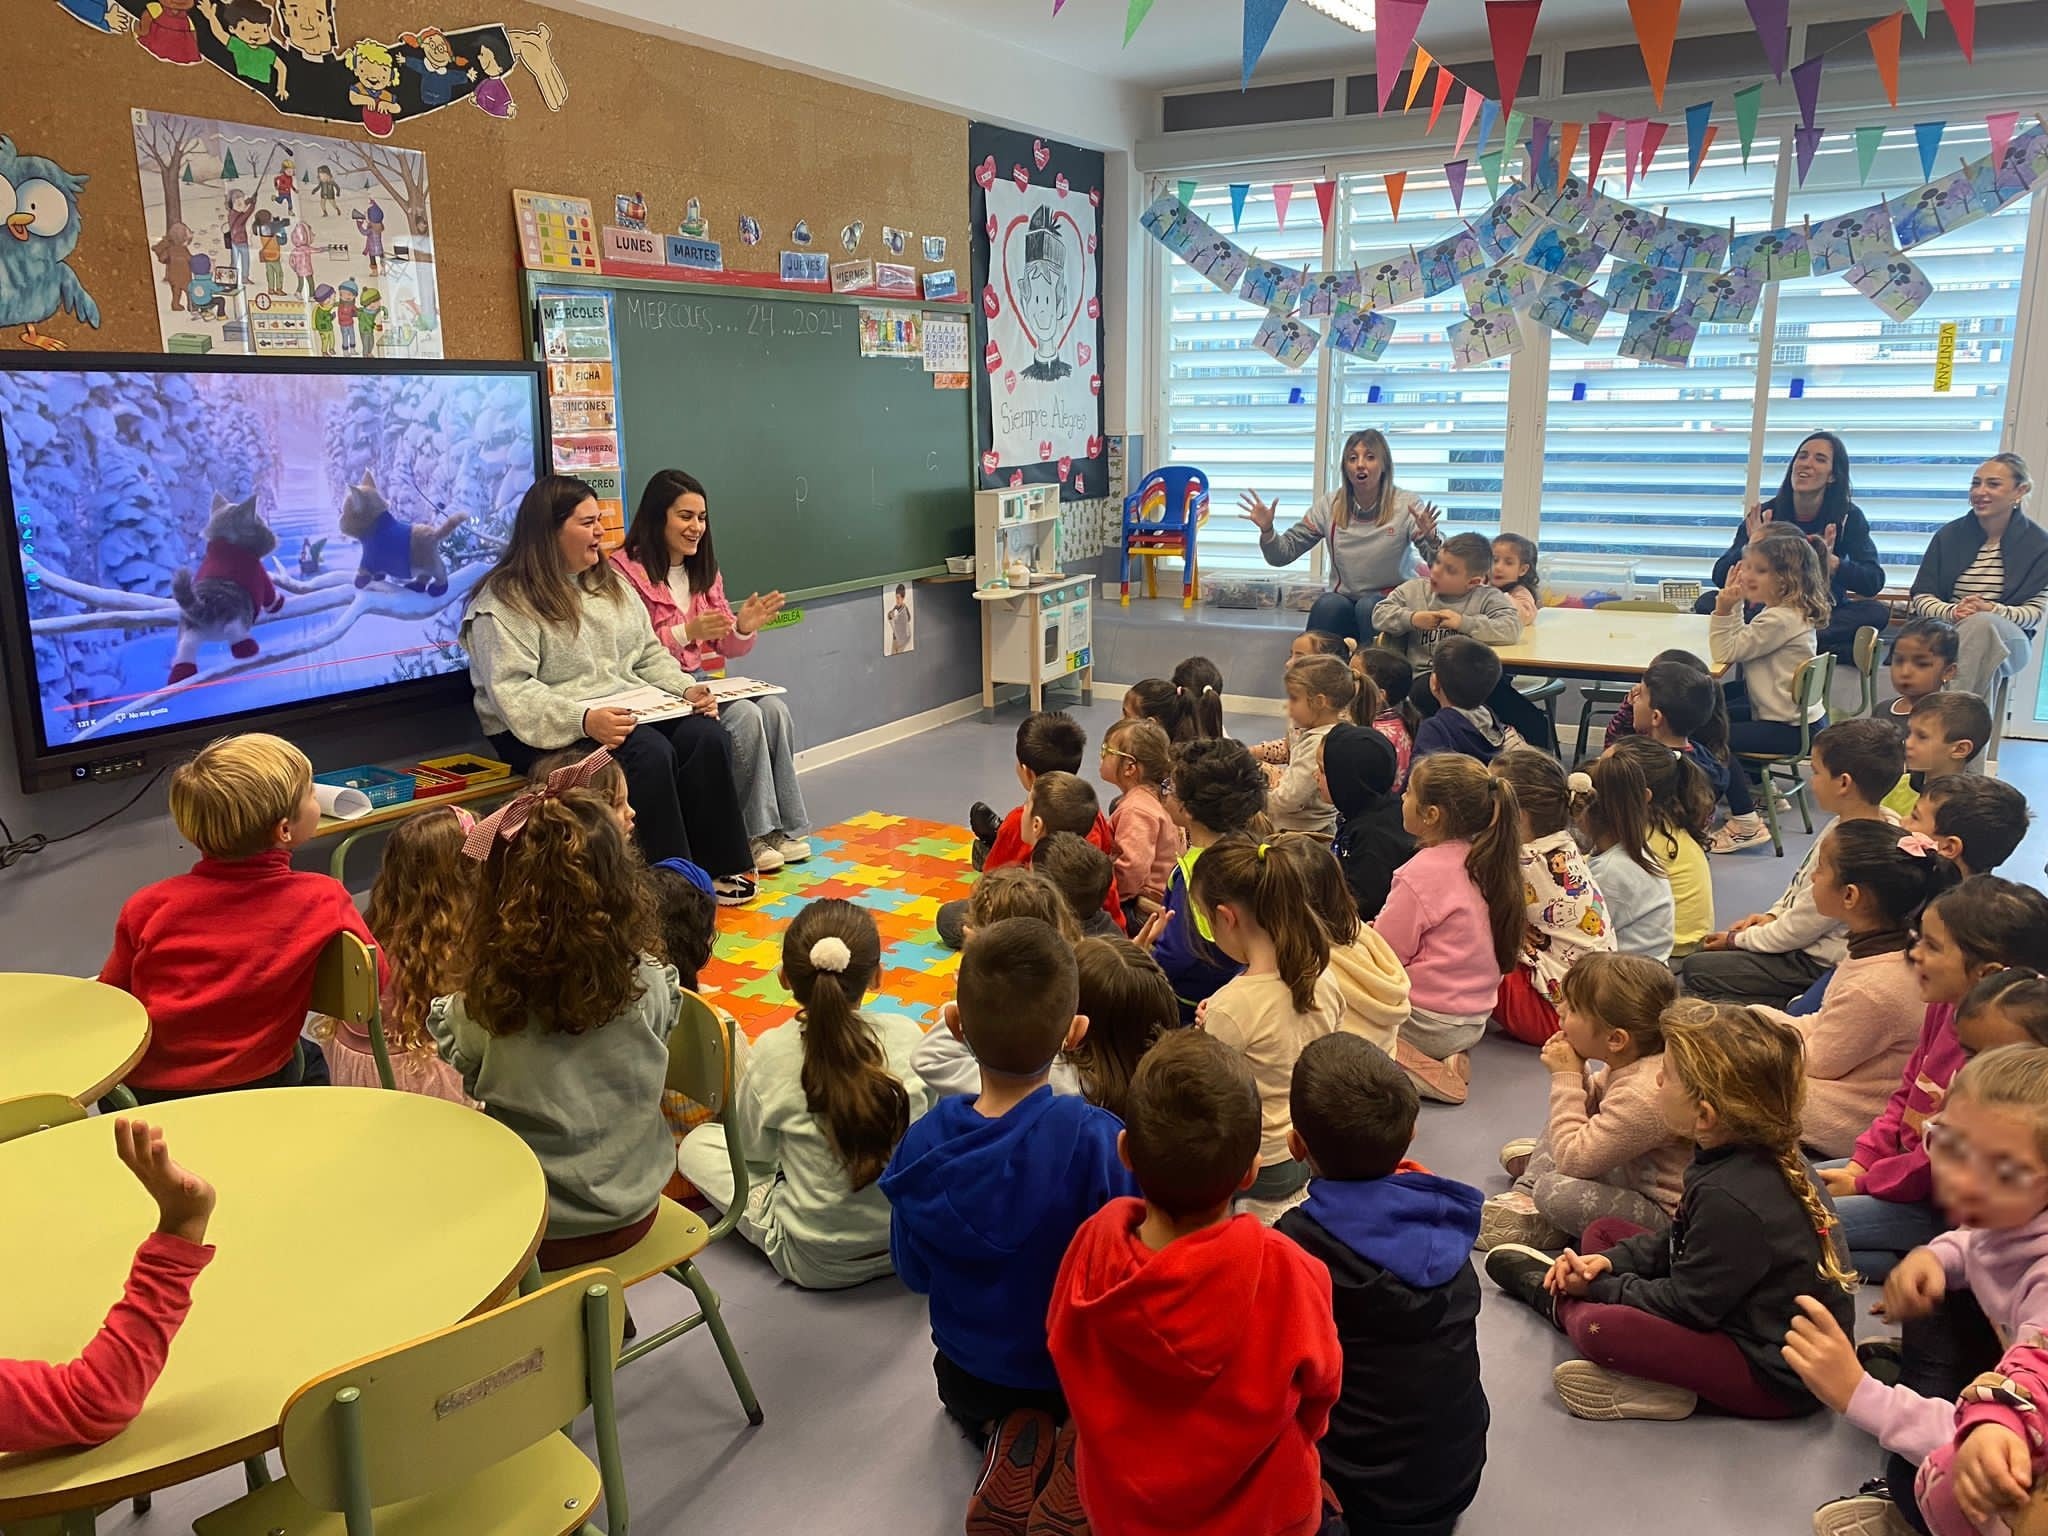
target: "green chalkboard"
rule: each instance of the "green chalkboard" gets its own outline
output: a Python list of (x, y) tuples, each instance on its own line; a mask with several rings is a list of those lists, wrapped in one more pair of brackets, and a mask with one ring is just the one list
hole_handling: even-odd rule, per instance
[(647, 478), (660, 468), (682, 468), (706, 484), (718, 556), (730, 590), (780, 589), (794, 597), (822, 595), (943, 569), (944, 557), (973, 549), (972, 391), (935, 389), (920, 359), (862, 358), (858, 299), (622, 279), (564, 279), (549, 273), (544, 287), (585, 286), (611, 292), (628, 518)]

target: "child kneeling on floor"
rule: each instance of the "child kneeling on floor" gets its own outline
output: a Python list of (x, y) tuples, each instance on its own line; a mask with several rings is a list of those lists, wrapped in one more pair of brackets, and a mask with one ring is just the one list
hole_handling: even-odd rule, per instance
[(1233, 1198), (1258, 1176), (1262, 1130), (1258, 1090), (1244, 1058), (1202, 1031), (1185, 1030), (1164, 1037), (1148, 1052), (1135, 1075), (1118, 1150), (1143, 1192), (1143, 1199), (1116, 1199), (1079, 1228), (1056, 1278), (1048, 1320), (1049, 1346), (1074, 1423), (1079, 1504), (1093, 1528), (1129, 1536), (1307, 1536), (1344, 1529), (1340, 1517), (1325, 1507), (1317, 1448), (1339, 1395), (1344, 1363), (1332, 1316), (1331, 1280), (1323, 1264), (1249, 1215), (1231, 1215)]
[[(1090, 1021), (1079, 1013), (1076, 959), (1059, 932), (1031, 918), (1015, 918), (976, 931), (960, 965), (955, 1023), (979, 1066), (979, 1094), (944, 1097), (904, 1138), (880, 1184), (891, 1207), (891, 1248), (897, 1272), (909, 1289), (929, 1295), (938, 1392), (947, 1411), (987, 1452), (966, 1516), (969, 1531), (1023, 1531), (1043, 1488), (1058, 1509), (1073, 1508), (1071, 1445), (1053, 1445), (1067, 1411), (1046, 1342), (1045, 1317), (1061, 1260), (1079, 1225), (1112, 1198), (1134, 1194), (1136, 1185), (1115, 1154), (1120, 1121), (1080, 1097), (1055, 1095), (1049, 1071), (1087, 1032)], [(1059, 1487), (1046, 1488), (1057, 1466)]]
[(1485, 1462), (1489, 1409), (1481, 1379), (1476, 1327), (1481, 1292), (1468, 1255), (1479, 1223), (1480, 1192), (1405, 1159), (1414, 1135), (1419, 1100), (1411, 1083), (1386, 1055), (1358, 1036), (1340, 1034), (1312, 1042), (1301, 1054), (1292, 1079), (1290, 1148), (1313, 1172), (1308, 1201), (1281, 1216), (1276, 1228), (1328, 1267), (1344, 1368), (1343, 1387), (1321, 1445), (1321, 1469), (1353, 1531), (1448, 1536), (1476, 1494)]
[[(849, 901), (822, 898), (802, 908), (785, 932), (779, 979), (799, 1003), (797, 1016), (758, 1037), (736, 1089), (735, 1113), (746, 1147), (751, 1186), (738, 1232), (766, 1254), (783, 1277), (807, 1289), (855, 1286), (892, 1272), (889, 1209), (877, 1182), (909, 1126), (928, 1109), (933, 1095), (911, 1066), (912, 1053), (924, 1035), (916, 1023), (899, 1015), (859, 1012), (861, 1000), (881, 982), (880, 938), (871, 913)], [(734, 1192), (724, 1126), (707, 1124), (690, 1133), (679, 1152), (680, 1171), (721, 1212), (731, 1206)]]
[[(1516, 1242), (1546, 1248), (1577, 1242), (1596, 1220), (1619, 1217), (1647, 1231), (1667, 1230), (1680, 1201), (1692, 1144), (1669, 1128), (1658, 1102), (1658, 1080), (1664, 1069), (1662, 1017), (1678, 996), (1670, 969), (1640, 956), (1590, 954), (1564, 978), (1559, 1032), (1543, 1045), (1541, 1061), (1549, 1073), (1549, 1120), (1539, 1140), (1509, 1142), (1501, 1151), (1502, 1167), (1516, 1179), (1511, 1191), (1487, 1199), (1477, 1245), (1485, 1249)], [(1603, 1063), (1605, 1070), (1589, 1072), (1588, 1063)]]
[(1552, 1374), (1557, 1393), (1572, 1415), (1590, 1419), (1679, 1419), (1691, 1416), (1700, 1400), (1739, 1418), (1787, 1418), (1816, 1411), (1821, 1405), (1782, 1356), (1781, 1343), (1803, 1297), (1812, 1297), (1846, 1330), (1852, 1323), (1856, 1282), (1838, 1238), (1836, 1217), (1796, 1145), (1803, 1089), (1799, 1034), (1789, 1026), (1754, 1011), (1685, 999), (1664, 1015), (1665, 1056), (1657, 1095), (1668, 1127), (1696, 1144), (1678, 1210), (1668, 1235), (1613, 1218), (1593, 1223), (1580, 1246), (1556, 1256), (1522, 1245), (1497, 1246), (1486, 1258), (1487, 1276), (1568, 1335), (1585, 1359), (1563, 1362)]

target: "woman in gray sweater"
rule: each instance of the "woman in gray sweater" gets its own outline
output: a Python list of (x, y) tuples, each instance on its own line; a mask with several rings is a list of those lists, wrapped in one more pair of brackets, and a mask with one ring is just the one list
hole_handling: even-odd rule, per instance
[[(540, 755), (574, 744), (608, 746), (625, 774), (640, 847), (649, 864), (668, 858), (693, 859), (711, 874), (720, 904), (740, 904), (754, 897), (753, 861), (736, 792), (730, 743), (708, 690), (689, 676), (655, 636), (647, 613), (603, 551), (600, 508), (593, 487), (580, 479), (546, 474), (527, 492), (517, 511), (507, 548), (469, 603), (459, 638), (470, 659), (476, 714), (494, 749), (523, 774)], [(655, 722), (641, 721), (632, 710), (594, 706), (589, 702), (650, 684), (695, 705), (697, 712)]]
[(1250, 491), (1240, 498), (1240, 509), (1260, 528), (1260, 549), (1269, 566), (1287, 566), (1320, 542), (1328, 545), (1333, 587), (1315, 602), (1306, 628), (1371, 643), (1373, 606), (1416, 571), (1416, 557), (1431, 561), (1441, 541), (1437, 531), (1439, 508), (1394, 485), (1394, 465), (1388, 441), (1380, 431), (1368, 429), (1349, 435), (1342, 456), (1343, 483), (1324, 509), (1314, 509), (1284, 534), (1274, 532), (1277, 507)]

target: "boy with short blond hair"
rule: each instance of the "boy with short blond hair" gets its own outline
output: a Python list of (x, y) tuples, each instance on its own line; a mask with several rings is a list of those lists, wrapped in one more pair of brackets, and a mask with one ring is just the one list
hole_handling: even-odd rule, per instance
[(1310, 1536), (1326, 1523), (1318, 1449), (1340, 1391), (1344, 1362), (1333, 1319), (1330, 1277), (1322, 1263), (1251, 1215), (1231, 1215), (1233, 1198), (1257, 1176), (1263, 1129), (1258, 1091), (1242, 1055), (1198, 1030), (1166, 1035), (1145, 1054), (1133, 1078), (1118, 1153), (1135, 1174), (1145, 1198), (1113, 1200), (1079, 1229), (1056, 1279), (1048, 1320), (1050, 1348), (1076, 1429), (1077, 1501), (1063, 1496), (1064, 1462), (1056, 1465), (1040, 1508), (1070, 1521), (1050, 1529), (1092, 1529), (1131, 1536)]
[(374, 943), (346, 888), (325, 874), (292, 870), (292, 852), (310, 839), (321, 820), (309, 762), (299, 748), (276, 736), (254, 733), (218, 739), (172, 773), (169, 806), (180, 832), (203, 855), (189, 872), (146, 886), (124, 903), (100, 981), (132, 993), (151, 1019), (151, 1044), (125, 1081), (142, 1103), (228, 1089), (294, 1085), (302, 1079), (298, 1044), (319, 954), (344, 929)]

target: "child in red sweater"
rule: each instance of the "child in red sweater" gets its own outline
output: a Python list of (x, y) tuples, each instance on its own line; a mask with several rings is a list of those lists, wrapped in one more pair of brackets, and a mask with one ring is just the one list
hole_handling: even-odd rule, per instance
[(1052, 1529), (1093, 1529), (1125, 1536), (1302, 1536), (1343, 1528), (1339, 1513), (1324, 1503), (1318, 1448), (1340, 1390), (1344, 1363), (1334, 1324), (1329, 1273), (1322, 1263), (1250, 1215), (1231, 1216), (1231, 1199), (1257, 1177), (1261, 1144), (1261, 1101), (1243, 1056), (1198, 1030), (1167, 1034), (1144, 1055), (1131, 1084), (1118, 1154), (1135, 1173), (1145, 1198), (1113, 1200), (1079, 1229), (1060, 1268), (1048, 1317), (1049, 1346), (1075, 1426), (1039, 1503)]
[(320, 819), (308, 760), (294, 745), (275, 736), (254, 733), (217, 740), (172, 773), (169, 809), (182, 835), (203, 855), (190, 871), (144, 888), (125, 902), (100, 982), (129, 991), (143, 1004), (151, 1020), (151, 1044), (126, 1081), (142, 1103), (229, 1089), (296, 1085), (302, 1078), (298, 1047), (319, 953), (344, 928), (369, 942), (372, 937), (344, 886), (326, 875), (291, 869), (292, 850), (309, 840)]
[(162, 1370), (171, 1343), (189, 1308), (192, 1282), (215, 1253), (203, 1240), (216, 1197), (211, 1185), (171, 1160), (161, 1130), (139, 1120), (113, 1120), (116, 1152), (156, 1203), (160, 1217), (157, 1228), (137, 1250), (123, 1296), (77, 1359), (65, 1364), (0, 1358), (0, 1454), (102, 1443), (122, 1431), (134, 1419)]

